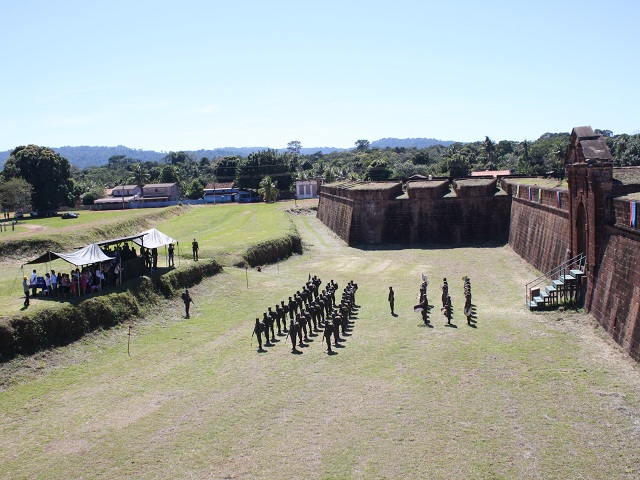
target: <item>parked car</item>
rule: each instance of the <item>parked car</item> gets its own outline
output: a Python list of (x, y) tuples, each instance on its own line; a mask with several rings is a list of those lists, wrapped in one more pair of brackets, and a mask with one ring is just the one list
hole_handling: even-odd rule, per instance
[(16, 213), (15, 211), (14, 218), (16, 220), (23, 219), (24, 217), (24, 215), (22, 211), (17, 211)]
[(62, 215), (62, 219), (67, 219), (78, 218), (78, 214), (73, 212), (67, 212)]

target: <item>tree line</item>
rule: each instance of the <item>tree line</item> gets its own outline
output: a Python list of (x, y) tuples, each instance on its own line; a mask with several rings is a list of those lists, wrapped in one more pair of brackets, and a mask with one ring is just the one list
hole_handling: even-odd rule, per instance
[[(34, 145), (16, 147), (11, 153), (0, 175), (0, 200), (4, 211), (27, 210), (54, 210), (63, 205), (92, 204), (95, 199), (105, 196), (105, 189), (125, 184), (178, 183), (182, 198), (202, 198), (206, 184), (233, 183), (239, 188), (260, 191), (267, 200), (274, 198), (274, 192), (281, 197), (292, 197), (295, 179), (322, 178), (326, 183), (342, 180), (404, 180), (414, 175), (464, 177), (473, 171), (496, 170), (509, 170), (516, 174), (564, 177), (563, 161), (571, 134), (564, 133), (546, 133), (536, 140), (511, 141), (507, 140), (495, 141), (487, 136), (483, 140), (467, 143), (455, 142), (446, 146), (438, 144), (422, 148), (410, 147), (378, 148), (366, 139), (358, 139), (351, 150), (303, 154), (301, 141), (290, 141), (284, 151), (268, 149), (250, 153), (246, 156), (231, 155), (214, 158), (200, 157), (183, 151), (167, 153), (161, 160), (148, 161), (121, 155), (113, 155), (105, 165), (81, 169), (72, 165), (62, 156), (51, 149)], [(604, 136), (613, 156), (614, 166), (640, 166), (640, 135), (615, 135), (609, 130), (595, 130)]]

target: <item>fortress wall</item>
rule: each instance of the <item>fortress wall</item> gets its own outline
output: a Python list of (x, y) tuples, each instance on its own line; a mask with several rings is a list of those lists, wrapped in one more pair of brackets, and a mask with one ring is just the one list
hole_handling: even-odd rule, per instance
[[(382, 191), (350, 191), (351, 200), (347, 200), (322, 194), (318, 211), (318, 218), (335, 231), (351, 245), (366, 244), (432, 244), (447, 245), (474, 244), (490, 242), (506, 242), (508, 238), (510, 205), (510, 198), (506, 195), (496, 195), (477, 197), (436, 197), (420, 196), (416, 198), (391, 198)], [(351, 207), (351, 225), (348, 235), (345, 223), (349, 218), (343, 207)]]
[(640, 361), (640, 265), (638, 261), (640, 253), (640, 231), (622, 226), (607, 226), (603, 243), (600, 265), (596, 274), (591, 299), (590, 312), (598, 321), (624, 349), (634, 359)]
[(352, 200), (338, 195), (321, 192), (319, 196), (319, 203), (317, 217), (347, 243), (350, 244), (352, 222), (353, 202)]
[(508, 237), (510, 209), (510, 198), (506, 195), (492, 195), (490, 196), (476, 196), (429, 198), (416, 199), (412, 204), (411, 218), (409, 234), (410, 243), (419, 243), (448, 245), (473, 244), (492, 242), (506, 242)]
[[(540, 271), (547, 272), (570, 258), (570, 224), (568, 211), (563, 208), (560, 209), (537, 202), (538, 197), (536, 190), (535, 201), (531, 201), (516, 197), (512, 198), (509, 235), (509, 243), (514, 251)], [(551, 195), (555, 200), (556, 194), (554, 190)], [(546, 192), (542, 189), (543, 199)], [(522, 187), (519, 192), (522, 196)], [(528, 199), (528, 192), (525, 193)], [(566, 203), (568, 209), (568, 199)]]

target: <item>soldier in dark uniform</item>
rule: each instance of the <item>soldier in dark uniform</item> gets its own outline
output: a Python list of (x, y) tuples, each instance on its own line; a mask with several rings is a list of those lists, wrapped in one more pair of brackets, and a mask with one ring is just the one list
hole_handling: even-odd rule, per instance
[(283, 326), (283, 330), (286, 334), (288, 332), (287, 328), (286, 319), (288, 311), (288, 306), (289, 305), (285, 304), (285, 301), (281, 301), (280, 307), (279, 307), (281, 311), (281, 319)]
[(292, 353), (299, 353), (299, 349), (298, 351), (296, 347), (297, 337), (298, 333), (299, 334), (297, 325), (295, 321), (295, 320), (291, 319), (290, 322), (288, 335), (289, 335), (291, 340), (292, 346)]
[(448, 286), (447, 279), (445, 278), (443, 279), (442, 294), (442, 302), (443, 308), (444, 308), (446, 304), (446, 300), (448, 295)]
[[(295, 322), (296, 326), (295, 325), (295, 330), (298, 334), (299, 344), (301, 347), (304, 346), (303, 339), (302, 334), (303, 336), (303, 326), (304, 324), (300, 317), (300, 314), (298, 314), (297, 313)], [(306, 330), (304, 333), (306, 339)]]
[(388, 300), (390, 307), (392, 316), (394, 313), (394, 307), (395, 295), (392, 287), (390, 285), (389, 290), (388, 296)]
[(288, 307), (288, 311), (290, 320), (293, 320), (297, 306), (296, 302), (293, 300), (291, 296), (289, 298)]
[(272, 325), (273, 324), (277, 324), (278, 334), (278, 336), (282, 336), (282, 332), (280, 320), (280, 315), (277, 310), (278, 306), (276, 303), (276, 311), (274, 312), (270, 306), (268, 309), (268, 313), (271, 318)]
[(333, 321), (329, 320), (325, 323), (325, 327), (323, 335), (325, 340), (327, 344), (327, 352), (329, 353), (333, 353), (331, 346), (331, 336), (333, 332), (334, 326)]
[(300, 291), (297, 291), (294, 297), (295, 300), (297, 305), (296, 312), (297, 313), (301, 312), (302, 311), (302, 307), (303, 301)]
[[(267, 340), (267, 344), (271, 343), (275, 341), (274, 322), (272, 317), (265, 312), (263, 315), (263, 321), (262, 321), (266, 328), (265, 331), (266, 338)], [(271, 339), (269, 339), (269, 334), (271, 331)]]
[(451, 325), (452, 311), (451, 298), (448, 294), (445, 300), (445, 304), (442, 310), (448, 321), (447, 320), (447, 325)]
[(336, 347), (339, 346), (339, 341), (341, 341), (340, 337), (339, 336), (339, 329), (340, 331), (339, 324), (340, 320), (338, 317), (337, 311), (334, 315), (333, 322), (332, 320), (333, 326), (334, 344)]
[(321, 297), (319, 297), (317, 301), (314, 303), (316, 308), (316, 313), (318, 324), (318, 325), (321, 329), (323, 324), (325, 320), (324, 307), (321, 302)]
[(194, 302), (190, 296), (188, 289), (187, 289), (181, 296), (185, 306), (185, 315), (187, 319), (190, 318), (189, 312), (190, 306), (190, 304)]
[(263, 352), (262, 339), (262, 334), (264, 326), (261, 324), (258, 318), (256, 318), (253, 334), (256, 335), (259, 347), (258, 352)]

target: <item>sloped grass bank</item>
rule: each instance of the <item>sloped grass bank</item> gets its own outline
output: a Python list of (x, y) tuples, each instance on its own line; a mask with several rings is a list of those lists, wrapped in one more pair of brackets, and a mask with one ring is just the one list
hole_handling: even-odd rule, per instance
[(150, 228), (154, 226), (159, 222), (173, 218), (189, 211), (192, 207), (184, 206), (175, 206), (161, 209), (155, 209), (151, 212), (143, 210), (136, 211), (100, 212), (82, 212), (83, 220), (94, 217), (94, 219), (78, 224), (56, 218), (43, 219), (40, 223), (32, 222), (23, 224), (30, 225), (31, 230), (11, 237), (4, 240), (0, 237), (0, 257), (7, 258), (15, 258), (34, 257), (49, 250), (56, 251), (66, 251), (83, 245), (111, 238), (116, 238), (131, 235)]
[(200, 282), (203, 278), (214, 275), (222, 271), (221, 265), (214, 260), (199, 262), (199, 263), (155, 277), (142, 277), (137, 281), (132, 281), (128, 291), (103, 295), (91, 298), (76, 305), (68, 304), (58, 308), (51, 308), (28, 314), (18, 315), (12, 318), (0, 320), (0, 361), (6, 361), (18, 355), (29, 355), (44, 349), (65, 345), (77, 340), (87, 333), (102, 328), (109, 328), (143, 315), (147, 306), (161, 301), (162, 297), (171, 298), (181, 289), (190, 287)]

